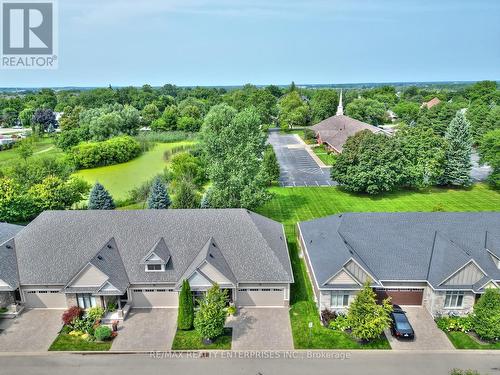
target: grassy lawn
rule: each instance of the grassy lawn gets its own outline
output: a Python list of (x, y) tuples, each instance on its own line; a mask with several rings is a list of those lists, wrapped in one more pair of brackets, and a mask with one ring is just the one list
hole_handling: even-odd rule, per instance
[(335, 162), (335, 155), (327, 152), (324, 145), (320, 145), (320, 146), (311, 148), (313, 151), (319, 158), (324, 163), (329, 166), (333, 165)]
[(195, 330), (186, 331), (180, 330), (177, 331), (172, 345), (172, 350), (195, 350), (202, 349), (231, 350), (232, 334), (232, 328), (225, 328), (224, 333), (213, 341), (212, 344), (208, 345), (203, 344), (202, 339), (199, 335)]
[(191, 145), (195, 142), (188, 141), (163, 143), (157, 143), (154, 147), (137, 158), (125, 163), (102, 167), (82, 170), (74, 174), (93, 184), (98, 181), (105, 186), (115, 199), (126, 199), (130, 190), (158, 174), (162, 172), (168, 163), (163, 158), (165, 151), (170, 150), (183, 145)]
[(60, 333), (50, 347), (48, 351), (109, 351), (112, 345), (112, 341), (100, 342), (89, 342), (84, 340), (79, 337), (68, 335), (70, 334)]
[[(420, 192), (397, 192), (375, 197), (351, 194), (336, 188), (329, 187), (299, 188), (271, 188), (275, 198), (256, 211), (266, 216), (283, 223), (285, 227), (295, 281), (291, 290), (291, 307), (290, 314), (294, 345), (296, 349), (310, 348), (353, 349), (357, 348), (370, 349), (390, 348), (389, 343), (384, 339), (361, 345), (347, 334), (338, 332), (325, 328), (321, 324), (313, 298), (312, 287), (307, 272), (305, 264), (299, 257), (295, 226), (298, 221), (303, 221), (326, 216), (342, 212), (393, 211), (431, 211), (437, 209), (449, 211), (475, 211), (500, 210), (500, 194), (483, 184), (477, 184), (469, 190), (454, 190), (433, 188)], [(313, 322), (313, 328), (309, 333), (308, 322)]]
[[(43, 137), (34, 142), (33, 147), (33, 151), (34, 153), (32, 157), (55, 155), (62, 154), (62, 150), (59, 149), (54, 146), (53, 138), (49, 137)], [(19, 155), (15, 147), (7, 150), (0, 151), (0, 168), (1, 168), (10, 162), (16, 159), (20, 159)]]
[(455, 347), (455, 348), (460, 349), (496, 349), (500, 350), (500, 342), (489, 344), (482, 344), (478, 342), (471, 337), (467, 334), (463, 332), (457, 332), (454, 331), (450, 332), (446, 332), (449, 339)]

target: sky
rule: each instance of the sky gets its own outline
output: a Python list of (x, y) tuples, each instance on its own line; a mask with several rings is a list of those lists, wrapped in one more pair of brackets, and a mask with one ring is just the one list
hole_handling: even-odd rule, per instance
[(156, 86), (171, 83), (179, 85), (289, 84), (292, 80), (299, 84), (337, 83), (499, 80), (500, 76), (500, 0), (214, 0), (58, 0), (59, 26), (59, 66), (57, 70), (0, 70), (0, 87), (120, 86), (150, 84)]

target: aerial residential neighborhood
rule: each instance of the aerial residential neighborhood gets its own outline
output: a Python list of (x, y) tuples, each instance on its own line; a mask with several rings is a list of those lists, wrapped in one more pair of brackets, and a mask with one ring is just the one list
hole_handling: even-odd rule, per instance
[(497, 374), (500, 367), (500, 49), (500, 4), (494, 0), (429, 2), (416, 0), (288, 1), (58, 0), (0, 0), (0, 361), (0, 374), (244, 374), (400, 374), (476, 375)]

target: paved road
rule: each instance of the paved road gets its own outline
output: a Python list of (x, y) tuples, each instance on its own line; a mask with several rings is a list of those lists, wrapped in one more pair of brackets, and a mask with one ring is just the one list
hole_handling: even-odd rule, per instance
[(479, 164), (479, 160), (480, 158), (477, 152), (473, 152), (471, 156), (472, 169), (471, 170), (471, 177), (474, 182), (481, 181), (485, 181), (492, 172), (492, 168), (490, 166), (482, 165)]
[[(376, 374), (393, 375), (399, 374), (412, 375), (446, 375), (452, 368), (475, 369), (482, 374), (500, 374), (500, 357), (499, 353), (466, 351), (444, 352), (427, 352), (389, 351), (380, 352), (368, 351), (354, 351), (350, 352), (329, 352), (330, 358), (316, 359), (292, 358), (283, 358), (284, 354), (268, 352), (268, 356), (280, 354), (280, 359), (228, 359), (229, 354), (236, 356), (235, 352), (218, 353), (212, 352), (211, 356), (219, 355), (216, 359), (199, 358), (199, 354), (189, 356), (184, 353), (182, 358), (164, 358), (156, 359), (146, 355), (117, 354), (91, 355), (60, 354), (13, 356), (0, 356), (0, 374), (5, 375), (69, 375), (87, 375), (100, 374), (113, 375), (134, 374), (147, 375), (151, 374), (214, 375), (221, 375), (225, 374), (238, 375), (258, 374), (263, 375), (280, 374), (295, 375), (313, 374), (366, 375)], [(240, 357), (256, 355), (256, 352), (239, 352)], [(309, 352), (320, 356), (322, 352)], [(302, 356), (307, 358), (307, 351)]]
[(330, 172), (329, 168), (321, 168), (311, 156), (305, 148), (304, 144), (298, 140), (296, 136), (292, 134), (281, 134), (277, 131), (272, 130), (269, 134), (268, 142), (273, 146), (280, 166), (280, 182), (281, 186), (289, 187), (300, 186), (330, 186), (335, 184), (330, 177)]

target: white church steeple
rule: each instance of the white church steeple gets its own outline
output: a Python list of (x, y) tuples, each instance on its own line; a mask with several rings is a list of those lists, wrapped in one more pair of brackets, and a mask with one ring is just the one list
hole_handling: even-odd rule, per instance
[(341, 88), (339, 102), (337, 109), (336, 115), (339, 116), (339, 115), (343, 115), (343, 111), (342, 98), (342, 90)]

